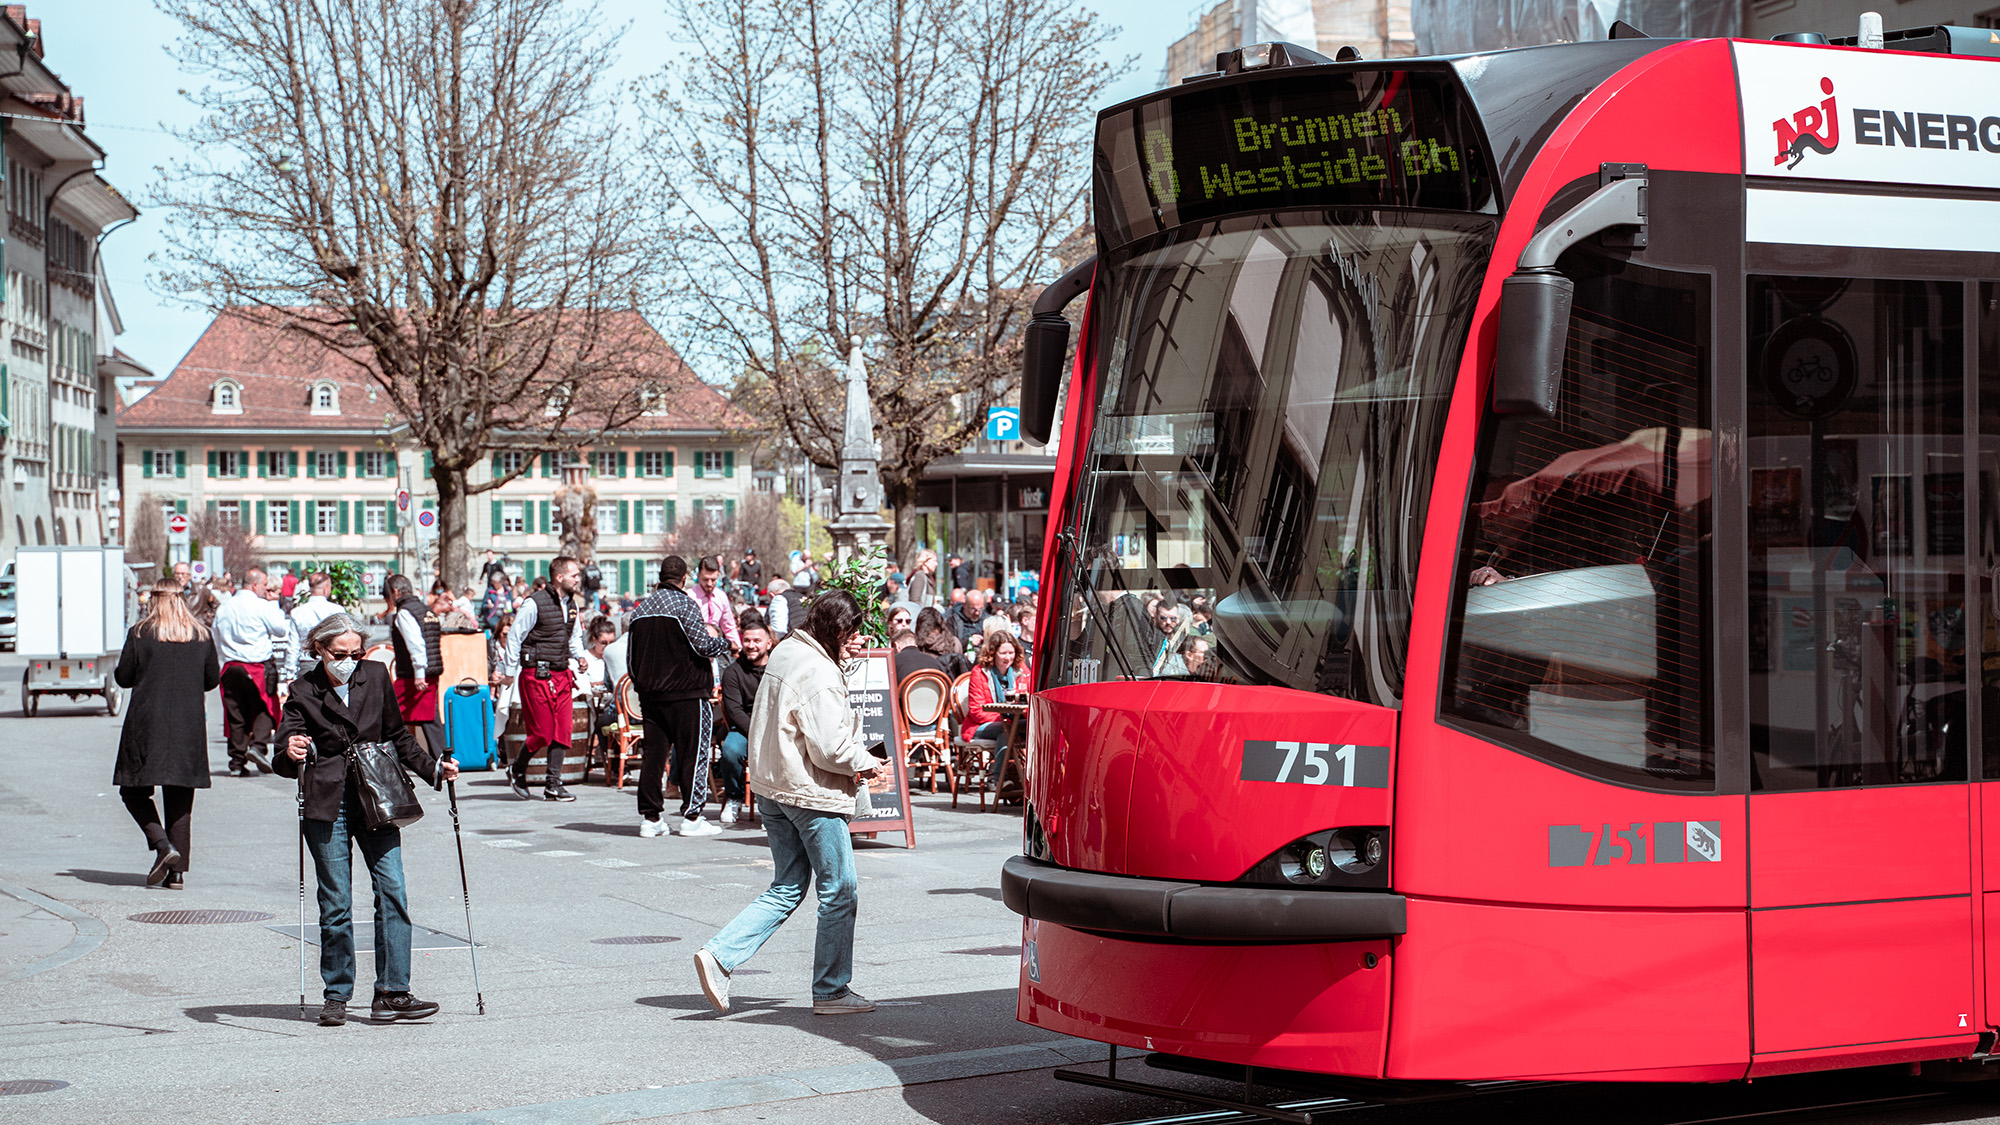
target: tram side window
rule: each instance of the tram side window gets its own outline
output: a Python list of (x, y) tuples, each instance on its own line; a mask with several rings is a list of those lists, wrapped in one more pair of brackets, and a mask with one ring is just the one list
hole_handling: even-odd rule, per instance
[(1787, 790), (1965, 780), (1967, 742), (1966, 487), (1963, 427), (1963, 289), (1958, 283), (1837, 278), (1752, 276), (1748, 280), (1746, 378), (1750, 602), (1749, 701), (1753, 789)]
[(1443, 713), (1480, 736), (1582, 771), (1653, 787), (1706, 789), (1714, 786), (1713, 687), (1709, 655), (1711, 460), (1709, 420), (1709, 283), (1706, 277), (1666, 272), (1578, 252), (1563, 263), (1577, 284), (1565, 370), (1555, 417), (1489, 417), (1482, 436), (1459, 569), (1460, 601), (1452, 619)]

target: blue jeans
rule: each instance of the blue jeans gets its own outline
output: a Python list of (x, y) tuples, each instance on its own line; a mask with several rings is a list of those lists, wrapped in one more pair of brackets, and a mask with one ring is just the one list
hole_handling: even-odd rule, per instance
[(853, 939), (858, 900), (858, 888), (847, 816), (798, 808), (760, 796), (757, 800), (774, 862), (772, 885), (704, 945), (724, 970), (732, 972), (751, 957), (803, 901), (809, 876), (814, 880), (818, 903), (812, 994), (816, 1000), (837, 997), (847, 988), (852, 976)]
[(1008, 724), (999, 722), (991, 722), (980, 725), (974, 732), (974, 738), (978, 740), (991, 740), (996, 742), (994, 762), (996, 767), (1006, 748), (1009, 729)]
[(731, 730), (723, 739), (715, 766), (722, 779), (725, 798), (741, 801), (745, 794), (747, 754), (747, 738), (743, 733)]
[(352, 998), (356, 969), (352, 915), (352, 846), (358, 845), (370, 874), (374, 895), (375, 949), (375, 987), (377, 992), (403, 992), (409, 990), (412, 936), (400, 851), (400, 830), (394, 827), (371, 831), (366, 829), (350, 781), (343, 807), (334, 822), (304, 820), (304, 833), (316, 869), (320, 932), (320, 966), (326, 1000), (348, 1002)]

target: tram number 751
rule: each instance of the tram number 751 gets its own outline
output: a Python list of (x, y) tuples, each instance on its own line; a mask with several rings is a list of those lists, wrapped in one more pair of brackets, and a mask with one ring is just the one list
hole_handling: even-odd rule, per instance
[(1350, 787), (1387, 788), (1390, 752), (1388, 747), (1292, 741), (1270, 741), (1246, 740), (1243, 744), (1241, 780), (1297, 784)]

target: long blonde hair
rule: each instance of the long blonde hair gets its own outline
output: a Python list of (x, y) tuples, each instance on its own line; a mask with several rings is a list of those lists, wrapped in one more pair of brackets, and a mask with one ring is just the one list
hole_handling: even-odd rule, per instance
[(144, 616), (137, 627), (142, 634), (156, 640), (168, 643), (184, 643), (209, 639), (209, 629), (193, 616), (181, 596), (181, 585), (176, 581), (164, 579), (155, 584)]

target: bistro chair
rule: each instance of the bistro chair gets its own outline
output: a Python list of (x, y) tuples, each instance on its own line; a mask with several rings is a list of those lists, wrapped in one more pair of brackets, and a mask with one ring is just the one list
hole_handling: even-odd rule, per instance
[(957, 733), (964, 729), (968, 713), (969, 681), (972, 671), (954, 678), (951, 685), (951, 743), (954, 753), (953, 771), (955, 780), (952, 789), (952, 807), (956, 808), (962, 782), (970, 782), (979, 795), (980, 811), (984, 812), (993, 759), (1000, 743), (992, 739), (967, 739)]
[(631, 676), (622, 676), (614, 693), (616, 709), (616, 728), (607, 755), (607, 780), (621, 791), (625, 783), (628, 764), (642, 760), (642, 719), (639, 697)]
[(898, 732), (902, 744), (907, 747), (909, 765), (926, 771), (930, 792), (936, 793), (939, 771), (944, 773), (949, 790), (956, 793), (956, 782), (950, 759), (951, 749), (947, 728), (951, 681), (942, 671), (922, 668), (908, 676), (899, 687)]

